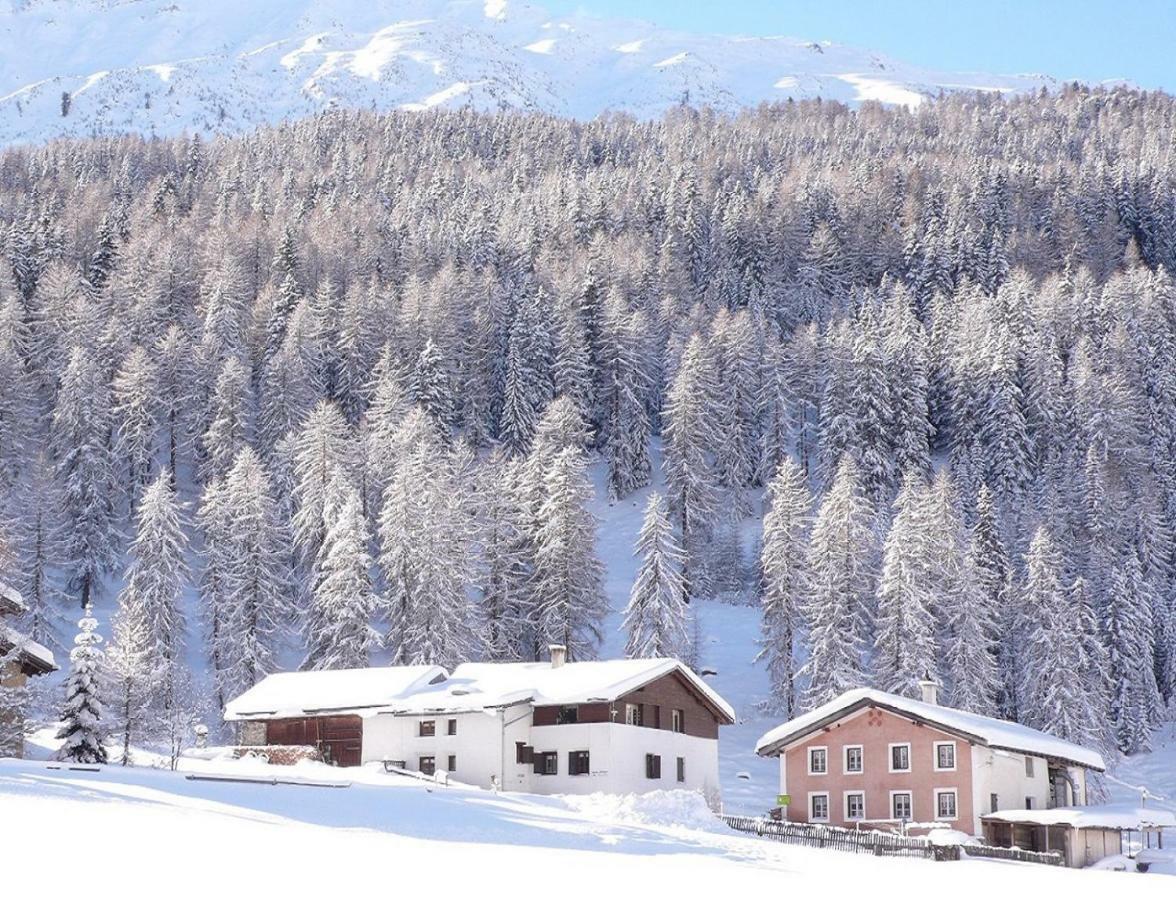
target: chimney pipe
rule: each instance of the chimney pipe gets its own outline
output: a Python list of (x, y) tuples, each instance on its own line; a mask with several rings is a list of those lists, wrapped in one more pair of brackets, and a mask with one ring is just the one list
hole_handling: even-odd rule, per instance
[(565, 664), (567, 655), (567, 649), (565, 645), (557, 644), (551, 644), (548, 649), (550, 654), (551, 668), (559, 668)]
[(930, 705), (938, 705), (937, 699), (938, 683), (927, 673), (922, 681), (918, 682), (921, 692), (923, 702)]

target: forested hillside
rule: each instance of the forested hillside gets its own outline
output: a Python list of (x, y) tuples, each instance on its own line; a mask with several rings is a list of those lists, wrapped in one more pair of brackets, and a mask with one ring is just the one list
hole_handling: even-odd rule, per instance
[[(769, 106), (731, 118), (683, 109), (653, 123), (613, 116), (586, 123), (532, 115), (333, 113), (227, 140), (96, 139), (0, 153), (4, 269), (0, 300), (0, 474), (8, 577), (25, 596), (33, 638), (61, 647), (85, 604), (121, 577), (106, 657), (109, 714), (137, 726), (147, 707), (174, 710), (185, 684), (183, 641), (199, 641), (220, 701), (254, 682), (293, 644), (309, 668), (363, 665), (380, 646), (401, 662), (533, 658), (555, 640), (583, 659), (596, 653), (606, 607), (586, 467), (599, 457), (615, 499), (648, 485), (655, 445), (667, 488), (651, 500), (639, 550), (644, 560), (628, 615), (631, 653), (691, 653), (690, 600), (719, 596), (763, 604), (764, 648), (780, 714), (811, 706), (861, 682), (912, 695), (928, 673), (943, 681), (946, 701), (1124, 752), (1142, 751), (1176, 688), (1176, 286), (1176, 101), (1162, 94), (1074, 90), (1031, 98), (950, 97), (910, 110), (813, 102)], [(764, 514), (762, 553), (741, 545), (739, 521)], [(200, 621), (183, 621), (180, 596), (196, 585)]]

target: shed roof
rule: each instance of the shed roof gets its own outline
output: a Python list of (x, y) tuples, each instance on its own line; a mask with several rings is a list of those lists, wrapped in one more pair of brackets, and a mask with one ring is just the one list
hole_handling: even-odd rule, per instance
[(529, 701), (537, 705), (570, 705), (595, 702), (611, 702), (668, 674), (678, 673), (708, 707), (721, 719), (729, 723), (735, 722), (735, 713), (728, 703), (689, 667), (674, 659), (654, 658), (570, 662), (556, 667), (546, 662), (510, 663), (466, 663), (458, 666), (448, 680), (413, 693), (397, 703), (394, 712), (457, 712), (500, 707)]
[(52, 651), (0, 621), (0, 654), (7, 654), (15, 648), (23, 666), (31, 674), (45, 674), (59, 669)]
[(1062, 825), (1078, 828), (1095, 828), (1121, 830), (1138, 830), (1142, 827), (1176, 827), (1176, 812), (1152, 807), (1143, 808), (1130, 804), (1105, 804), (1085, 807), (1062, 807), (1050, 809), (1008, 809), (982, 815), (983, 821), (1041, 825)]
[(275, 673), (268, 676), (225, 706), (226, 721), (286, 718), (342, 711), (384, 707), (394, 704), (410, 692), (446, 678), (446, 670), (439, 666), (406, 666)]
[(831, 701), (768, 732), (760, 738), (755, 751), (761, 756), (776, 756), (789, 744), (860, 709), (873, 706), (883, 708), (902, 716), (931, 724), (989, 747), (1053, 759), (1099, 771), (1105, 771), (1104, 761), (1098, 752), (1017, 723), (915, 700), (903, 696), (868, 688), (849, 690)]

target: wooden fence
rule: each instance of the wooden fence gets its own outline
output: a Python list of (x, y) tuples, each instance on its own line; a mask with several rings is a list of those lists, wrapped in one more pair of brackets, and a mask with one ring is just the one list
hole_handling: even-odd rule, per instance
[(1027, 862), (1058, 866), (1064, 865), (1063, 855), (1059, 851), (1036, 852), (1014, 847), (1004, 847), (966, 844), (961, 847), (968, 856)]
[(959, 860), (959, 848), (953, 845), (943, 846), (933, 844), (925, 838), (898, 835), (875, 831), (856, 831), (836, 827), (777, 821), (759, 818), (723, 815), (721, 819), (732, 829), (785, 843), (877, 855), (916, 857), (938, 860)]

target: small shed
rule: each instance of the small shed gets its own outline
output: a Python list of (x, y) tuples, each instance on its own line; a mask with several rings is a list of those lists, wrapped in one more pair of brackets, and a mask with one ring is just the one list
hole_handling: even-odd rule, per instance
[(1013, 847), (1038, 852), (1062, 852), (1066, 866), (1077, 868), (1088, 866), (1106, 857), (1126, 852), (1125, 840), (1130, 840), (1132, 834), (1138, 833), (1142, 846), (1163, 848), (1164, 829), (1176, 829), (1176, 813), (1167, 810), (1120, 804), (1108, 804), (1084, 807), (1061, 807), (1050, 809), (1009, 809), (986, 814), (981, 817), (985, 841), (992, 846)]

